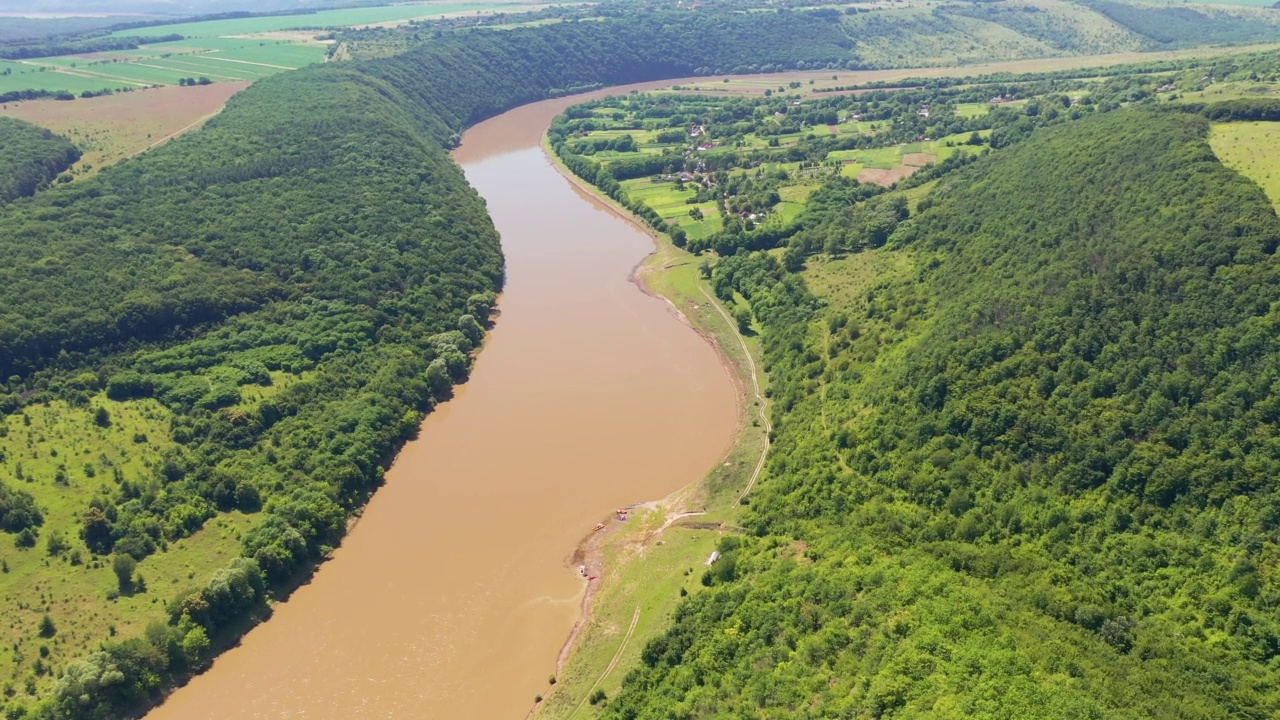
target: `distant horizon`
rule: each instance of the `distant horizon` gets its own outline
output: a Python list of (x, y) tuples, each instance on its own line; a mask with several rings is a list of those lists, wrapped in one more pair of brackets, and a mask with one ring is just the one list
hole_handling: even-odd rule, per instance
[(0, 11), (0, 17), (11, 17), (31, 19), (61, 19), (81, 17), (98, 18), (121, 17), (167, 17), (169, 16), (153, 13), (125, 12), (58, 12), (54, 13), (44, 12)]
[(275, 12), (292, 9), (324, 8), (338, 4), (332, 0), (263, 0), (257, 3), (246, 0), (0, 0), (0, 17), (15, 17), (39, 20), (44, 19), (51, 20), (81, 17), (89, 18), (128, 17), (180, 17), (235, 12)]

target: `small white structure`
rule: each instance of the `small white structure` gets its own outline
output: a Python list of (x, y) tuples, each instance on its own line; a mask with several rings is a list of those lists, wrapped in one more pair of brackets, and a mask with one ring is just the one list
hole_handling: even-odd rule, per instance
[(717, 551), (713, 551), (708, 559), (705, 564), (706, 566), (710, 566), (719, 560), (721, 554)]

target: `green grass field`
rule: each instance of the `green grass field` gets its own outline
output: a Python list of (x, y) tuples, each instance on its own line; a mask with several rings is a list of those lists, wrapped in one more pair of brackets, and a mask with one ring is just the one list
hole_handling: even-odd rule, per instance
[(980, 117), (989, 113), (993, 106), (987, 103), (962, 103), (955, 106), (955, 111), (958, 116), (966, 118)]
[(1276, 207), (1280, 211), (1280, 122), (1240, 122), (1214, 125), (1210, 135), (1210, 145), (1223, 163), (1257, 183), (1269, 196)]
[(283, 41), (228, 38), (204, 38), (196, 40), (156, 44), (129, 51), (34, 59), (0, 64), (0, 74), (7, 68), (12, 72), (0, 76), (0, 92), (33, 89), (56, 91), (63, 90), (77, 94), (87, 90), (118, 89), (180, 84), (181, 79), (205, 77), (214, 82), (253, 80), (323, 60), (328, 47), (323, 43), (298, 40)]
[[(145, 590), (121, 595), (108, 558), (93, 556), (80, 538), (81, 516), (91, 497), (117, 495), (123, 482), (153, 475), (171, 441), (168, 436), (169, 412), (154, 400), (118, 403), (99, 395), (92, 398), (88, 407), (76, 408), (59, 401), (47, 406), (29, 406), (24, 413), (0, 419), (0, 473), (13, 488), (32, 494), (45, 517), (35, 547), (17, 548), (14, 535), (0, 535), (0, 596), (9, 610), (0, 626), (0, 641), (13, 651), (0, 654), (0, 682), (7, 695), (53, 685), (55, 669), (83, 656), (111, 636), (129, 637), (141, 634), (149, 623), (165, 620), (167, 603), (182, 589), (198, 585), (240, 552), (240, 536), (251, 523), (251, 517), (236, 513), (217, 516), (191, 537), (167, 543), (167, 549), (140, 562), (136, 571), (145, 581)], [(37, 629), (46, 613), (57, 628), (53, 637), (42, 637)], [(93, 416), (98, 407), (108, 410), (111, 425), (100, 428)], [(66, 547), (56, 553), (51, 550), (50, 540), (60, 538)]]
[(59, 68), (51, 65), (46, 65), (41, 61), (0, 61), (0, 93), (31, 89), (64, 90), (78, 95), (85, 91), (98, 91), (106, 88), (119, 89), (130, 87), (139, 88), (139, 84), (119, 78), (105, 78), (100, 75)]
[(214, 82), (256, 80), (276, 73), (323, 61), (329, 45), (314, 39), (319, 29), (401, 22), (444, 15), (518, 9), (524, 6), (518, 3), (433, 2), (325, 11), (309, 14), (248, 18), (167, 25), (116, 32), (116, 36), (155, 37), (172, 34), (184, 35), (184, 40), (146, 45), (134, 50), (34, 59), (17, 62), (0, 61), (0, 92), (27, 90), (67, 91), (78, 95), (86, 91), (180, 84), (181, 79), (205, 77)]

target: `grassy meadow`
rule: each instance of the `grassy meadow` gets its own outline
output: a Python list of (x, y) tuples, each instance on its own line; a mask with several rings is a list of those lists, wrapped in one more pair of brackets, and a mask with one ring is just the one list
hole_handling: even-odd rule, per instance
[[(56, 670), (88, 653), (108, 638), (140, 635), (149, 624), (167, 619), (167, 604), (180, 590), (196, 586), (240, 553), (240, 537), (250, 517), (237, 513), (219, 515), (190, 537), (168, 544), (166, 550), (140, 561), (135, 572), (141, 578), (129, 592), (122, 592), (108, 558), (93, 556), (80, 538), (81, 516), (92, 498), (111, 496), (135, 478), (150, 477), (173, 442), (168, 436), (169, 412), (154, 400), (120, 403), (97, 394), (86, 407), (73, 407), (62, 401), (29, 407), (22, 413), (0, 419), (0, 470), (15, 488), (32, 494), (45, 517), (34, 546), (24, 548), (9, 534), (0, 548), (0, 598), (10, 610), (0, 624), (0, 639), (9, 650), (0, 654), (0, 685), (8, 697), (18, 692), (33, 694), (53, 684)], [(45, 616), (53, 622), (53, 633), (40, 631)], [(98, 408), (107, 411), (105, 424), (96, 417)]]
[(1277, 209), (1280, 210), (1280, 122), (1240, 122), (1215, 124), (1210, 135), (1210, 144), (1218, 158), (1226, 165), (1257, 183), (1267, 194)]

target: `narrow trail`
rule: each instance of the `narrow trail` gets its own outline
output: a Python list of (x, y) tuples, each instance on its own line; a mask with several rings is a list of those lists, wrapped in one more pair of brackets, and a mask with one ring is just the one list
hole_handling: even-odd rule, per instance
[(623, 653), (633, 635), (640, 616), (641, 606), (637, 605), (627, 632), (609, 664), (600, 676), (593, 684), (583, 699), (569, 716), (570, 720), (577, 715), (595, 690), (615, 668), (620, 660)]
[(202, 125), (219, 114), (224, 109), (220, 107), (212, 113), (200, 118), (178, 130), (168, 134), (143, 148), (126, 157), (131, 158), (164, 144), (173, 139)]
[(754, 395), (759, 403), (757, 413), (764, 431), (764, 445), (759, 459), (744, 489), (738, 498), (739, 502), (750, 493), (757, 481), (762, 471), (767, 458), (771, 443), (770, 436), (772, 431), (772, 427), (767, 415), (767, 401), (761, 391), (756, 364), (742, 334), (737, 330), (736, 323), (718, 300), (713, 296), (700, 284), (699, 289), (702, 293), (725, 320), (739, 342), (747, 361), (750, 372)]
[(661, 527), (647, 536), (641, 545), (648, 546), (650, 542), (661, 535), (675, 523), (684, 518), (706, 515), (706, 511), (692, 511), (677, 513), (669, 516)]

